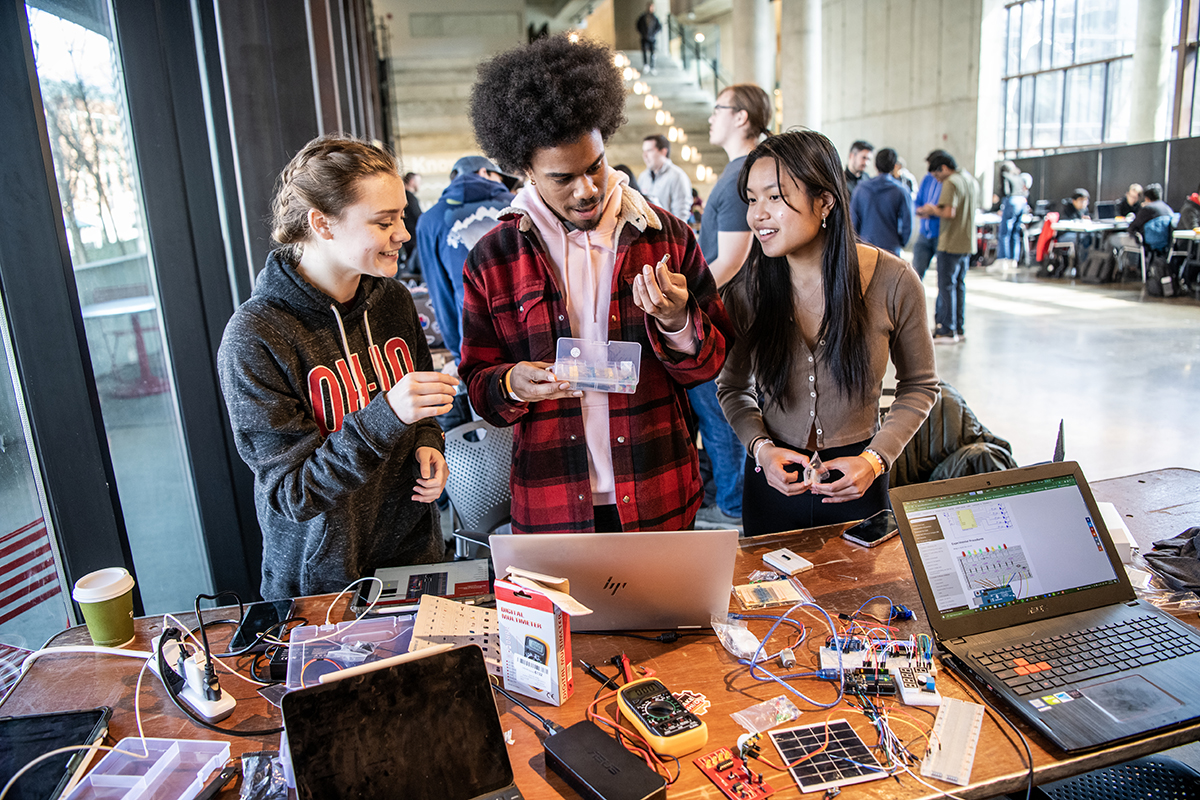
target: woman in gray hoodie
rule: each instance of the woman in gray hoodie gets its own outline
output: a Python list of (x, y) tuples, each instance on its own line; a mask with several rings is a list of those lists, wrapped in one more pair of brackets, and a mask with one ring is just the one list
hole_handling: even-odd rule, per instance
[(447, 474), (442, 433), (433, 418), (451, 409), (457, 379), (436, 372), (408, 290), (394, 279), (400, 246), (411, 237), (402, 224), (406, 193), (394, 157), (369, 143), (336, 133), (311, 141), (284, 169), (273, 205), (275, 249), (257, 278), (251, 298), (236, 311), (225, 331), (218, 357), (220, 378), (239, 453), (255, 474), (255, 504), (263, 537), (262, 595), (269, 599), (336, 591), (382, 567), (441, 561), (444, 552), (435, 500), (443, 489)]

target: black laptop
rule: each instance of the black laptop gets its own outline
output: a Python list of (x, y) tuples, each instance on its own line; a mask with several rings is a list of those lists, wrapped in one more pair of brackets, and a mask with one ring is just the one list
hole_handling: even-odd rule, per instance
[(890, 494), (908, 558), (938, 647), (1006, 699), (1024, 719), (1069, 752), (1093, 748), (1200, 718), (1200, 636), (1196, 630), (1136, 598), (1078, 464), (1061, 462), (892, 489)]
[(282, 699), (283, 720), (299, 800), (324, 800), (350, 797), (366, 800), (522, 800), (516, 787), (494, 696), (480, 647), (469, 645), (355, 676), (288, 692)]
[(1098, 220), (1114, 220), (1117, 215), (1117, 203), (1114, 201), (1098, 201), (1095, 205), (1095, 218)]

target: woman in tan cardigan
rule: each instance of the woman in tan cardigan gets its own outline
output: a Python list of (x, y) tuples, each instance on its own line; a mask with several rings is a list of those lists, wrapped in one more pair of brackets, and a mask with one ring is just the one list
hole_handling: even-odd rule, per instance
[[(745, 533), (749, 535), (862, 519), (888, 506), (886, 471), (927, 416), (937, 394), (937, 379), (923, 289), (914, 271), (901, 259), (855, 240), (848, 214), (848, 196), (837, 151), (824, 135), (810, 131), (793, 131), (766, 139), (747, 158), (739, 179), (739, 191), (749, 207), (748, 220), (755, 238), (747, 264), (730, 284), (724, 297), (737, 337), (718, 382), (721, 407), (748, 452), (743, 506)], [(889, 357), (896, 366), (897, 395), (882, 427), (879, 422), (879, 400)]]

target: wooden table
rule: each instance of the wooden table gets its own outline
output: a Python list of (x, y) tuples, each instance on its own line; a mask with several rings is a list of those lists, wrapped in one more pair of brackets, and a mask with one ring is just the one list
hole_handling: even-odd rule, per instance
[[(672, 691), (691, 690), (705, 694), (713, 705), (704, 717), (710, 730), (709, 743), (699, 752), (683, 758), (682, 778), (668, 791), (671, 798), (721, 798), (719, 791), (689, 762), (692, 756), (732, 744), (742, 731), (728, 715), (761, 701), (786, 693), (805, 712), (795, 724), (819, 723), (827, 717), (847, 719), (870, 746), (876, 739), (866, 719), (843, 706), (831, 714), (804, 703), (777, 685), (757, 682), (723, 650), (714, 636), (690, 636), (672, 645), (619, 636), (577, 634), (572, 641), (576, 663), (574, 696), (560, 709), (530, 702), (544, 716), (568, 725), (581, 719), (599, 684), (578, 668), (578, 659), (601, 665), (611, 656), (624, 651), (636, 665), (652, 668)], [(903, 636), (929, 631), (899, 538), (868, 551), (843, 541), (836, 526), (742, 540), (735, 575), (739, 581), (761, 565), (761, 554), (785, 545), (818, 566), (800, 577), (819, 603), (832, 613), (853, 611), (874, 595), (885, 595), (915, 611), (916, 619), (899, 624)], [(114, 740), (137, 734), (133, 708), (140, 661), (107, 656), (66, 654), (42, 656), (0, 707), (0, 714), (18, 714), (106, 705), (115, 708), (110, 737)], [(1200, 471), (1169, 469), (1098, 482), (1092, 486), (1097, 499), (1115, 503), (1141, 547), (1200, 523)], [(1200, 723), (1082, 755), (1068, 756), (1024, 724), (1017, 722), (1032, 748), (1037, 782), (1048, 782), (1200, 739)], [(1009, 738), (1012, 734), (987, 715), (968, 788), (930, 781), (962, 798), (983, 798), (1023, 789), (1027, 777), (1022, 748)], [(528, 799), (575, 796), (557, 776), (545, 769), (540, 725), (501, 696), (502, 724), (514, 734), (510, 752), (519, 787)], [(147, 671), (139, 698), (147, 736), (197, 739), (220, 738), (192, 724), (171, 705), (161, 684)], [(268, 728), (281, 724), (279, 712), (259, 697), (251, 685), (222, 673), (222, 687), (240, 701), (232, 717), (220, 726), (244, 730)], [(931, 798), (941, 796), (905, 776), (898, 785), (892, 778), (843, 788), (845, 798)], [(828, 633), (824, 621), (807, 613), (799, 615), (811, 631), (797, 655), (801, 665), (815, 662), (815, 649)], [(830, 703), (836, 694), (833, 684), (803, 679), (792, 684), (812, 699)], [(297, 612), (315, 622), (322, 620), (333, 595), (300, 599)], [(161, 627), (161, 617), (139, 619), (133, 648), (146, 649)], [(232, 753), (277, 748), (278, 736), (232, 739)], [(957, 679), (941, 671), (937, 686), (944, 695), (979, 702)], [(767, 771), (780, 799), (801, 796), (790, 777)], [(86, 632), (79, 626), (54, 637), (53, 645), (87, 644)], [(213, 628), (213, 646), (222, 648), (229, 635), (228, 628)], [(927, 731), (933, 717), (904, 707)], [(333, 619), (346, 618), (346, 599), (334, 609)], [(752, 623), (757, 634), (765, 633), (766, 623)], [(183, 623), (193, 623), (191, 614), (179, 614)], [(884, 602), (869, 609), (884, 614)], [(616, 704), (609, 702), (604, 709), (612, 715)], [(232, 788), (218, 796), (237, 797)]]

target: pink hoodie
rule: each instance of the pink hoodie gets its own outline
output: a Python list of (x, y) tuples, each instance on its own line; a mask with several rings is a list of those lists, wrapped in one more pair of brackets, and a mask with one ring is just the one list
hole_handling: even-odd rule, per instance
[[(608, 342), (608, 320), (616, 258), (616, 239), (623, 195), (628, 177), (606, 165), (608, 183), (600, 219), (596, 227), (589, 231), (578, 229), (568, 231), (562, 221), (548, 206), (534, 187), (528, 187), (517, 194), (511, 205), (529, 215), (552, 263), (566, 299), (573, 337), (594, 341)], [(607, 392), (585, 391), (581, 400), (593, 501), (596, 506), (616, 504), (615, 485), (609, 438), (609, 406)], [(690, 321), (678, 334), (666, 334), (667, 339), (676, 349), (687, 350), (695, 340)]]

